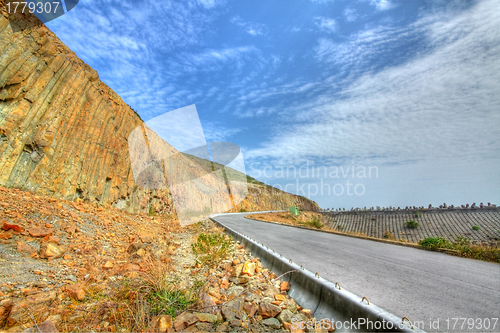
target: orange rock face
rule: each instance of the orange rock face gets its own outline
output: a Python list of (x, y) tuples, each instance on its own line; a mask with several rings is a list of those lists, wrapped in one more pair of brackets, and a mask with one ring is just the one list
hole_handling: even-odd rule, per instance
[[(153, 190), (141, 189), (134, 181), (128, 144), (129, 135), (144, 122), (119, 96), (100, 80), (96, 71), (82, 61), (33, 15), (6, 14), (4, 0), (0, 1), (0, 185), (19, 188), (47, 196), (69, 200), (81, 199), (117, 207), (133, 213), (148, 212), (151, 205), (156, 212), (166, 214), (175, 213), (172, 197), (169, 189)], [(275, 189), (274, 193), (263, 191), (263, 186), (251, 185), (246, 200), (233, 210), (285, 209), (289, 206), (299, 203), (311, 206), (316, 204), (299, 197)], [(192, 169), (192, 175), (203, 174), (202, 167), (187, 159), (180, 164)], [(197, 197), (197, 189), (193, 190), (185, 196)], [(312, 209), (304, 205), (303, 209)]]

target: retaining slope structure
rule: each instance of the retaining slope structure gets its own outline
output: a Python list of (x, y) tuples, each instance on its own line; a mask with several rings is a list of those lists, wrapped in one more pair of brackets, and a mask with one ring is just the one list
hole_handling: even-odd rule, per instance
[[(224, 225), (216, 220), (216, 216), (222, 214), (215, 214), (209, 218), (224, 228), (226, 232), (243, 245), (256, 257), (260, 258), (261, 263), (279, 276), (281, 280), (289, 282), (291, 286), (289, 294), (295, 301), (303, 307), (313, 310), (314, 316), (318, 319), (328, 318), (336, 322), (348, 323), (348, 327), (337, 325), (337, 332), (357, 331), (380, 332), (392, 331), (399, 332), (425, 332), (410, 325), (409, 321), (404, 318), (400, 318), (370, 303), (365, 297), (361, 298), (345, 290), (338, 284), (325, 280), (316, 273), (311, 272), (252, 239)], [(367, 329), (361, 329), (360, 324), (363, 320), (374, 323)], [(355, 324), (354, 329), (351, 323)]]
[[(493, 244), (500, 241), (500, 207), (486, 207), (488, 208), (450, 209), (436, 209), (381, 211), (366, 211), (324, 212), (326, 219), (326, 225), (336, 230), (344, 232), (363, 233), (368, 236), (382, 238), (387, 230), (393, 234), (396, 240), (406, 240), (416, 243), (425, 238), (439, 236), (454, 242), (458, 237), (470, 239), (474, 243), (486, 243)], [(414, 229), (405, 227), (405, 221), (415, 220), (421, 225)], [(473, 229), (473, 226), (478, 226), (478, 229)]]

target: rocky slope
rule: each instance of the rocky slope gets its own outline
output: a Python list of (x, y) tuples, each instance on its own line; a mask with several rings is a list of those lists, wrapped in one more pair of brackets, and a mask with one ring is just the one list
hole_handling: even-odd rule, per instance
[[(292, 327), (292, 322), (303, 322), (304, 327), (318, 323), (312, 316), (312, 311), (300, 307), (287, 293), (291, 286), (264, 267), (241, 246), (231, 241), (228, 252), (217, 261), (207, 263), (194, 253), (191, 247), (201, 233), (221, 235), (221, 230), (208, 221), (181, 228), (175, 220), (160, 216), (151, 217), (144, 214), (131, 214), (116, 208), (104, 209), (96, 204), (73, 202), (41, 196), (28, 192), (0, 187), (0, 332), (36, 332), (35, 321), (42, 332), (210, 332), (273, 332), (277, 331), (306, 332), (298, 327)], [(332, 328), (331, 323), (325, 323), (325, 328)], [(334, 330), (322, 329), (316, 332), (325, 332)]]
[[(0, 185), (27, 190), (38, 194), (69, 200), (82, 199), (89, 202), (97, 202), (106, 207), (112, 205), (130, 212), (148, 212), (151, 206), (157, 213), (174, 214), (175, 210), (170, 189), (152, 190), (140, 188), (134, 181), (127, 140), (134, 129), (144, 124), (139, 116), (113, 91), (100, 80), (97, 72), (82, 61), (33, 15), (11, 14), (6, 13), (4, 0), (0, 1)], [(236, 210), (282, 209), (294, 204), (302, 204), (305, 209), (312, 209), (315, 204), (302, 197), (295, 196), (257, 184), (252, 184), (246, 200)], [(180, 162), (195, 175), (204, 173), (193, 161), (179, 154)], [(189, 195), (197, 196), (195, 188)], [(162, 143), (172, 149), (167, 143)]]

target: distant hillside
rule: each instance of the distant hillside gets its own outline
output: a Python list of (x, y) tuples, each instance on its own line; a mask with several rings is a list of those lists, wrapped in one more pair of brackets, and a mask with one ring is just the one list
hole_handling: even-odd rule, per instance
[[(251, 211), (274, 210), (286, 209), (291, 206), (297, 205), (306, 210), (316, 211), (320, 209), (317, 203), (305, 197), (288, 193), (266, 184), (248, 175), (244, 174), (239, 171), (229, 167), (225, 167), (228, 179), (242, 179), (246, 178), (249, 190), (249, 194), (245, 200), (237, 207), (231, 210), (232, 212), (243, 211)], [(200, 165), (207, 170), (218, 170), (223, 168), (224, 166), (218, 163), (187, 154), (183, 154), (188, 158)]]

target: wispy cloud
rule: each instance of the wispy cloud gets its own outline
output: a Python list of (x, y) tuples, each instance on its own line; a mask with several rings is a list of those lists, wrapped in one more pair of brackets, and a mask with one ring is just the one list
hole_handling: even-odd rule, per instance
[(203, 122), (203, 129), (207, 142), (230, 142), (234, 141), (234, 136), (239, 133), (241, 133), (244, 129), (240, 127), (231, 128), (226, 125), (222, 122), (218, 121), (210, 121), (208, 122)]
[(322, 17), (316, 17), (315, 19), (315, 23), (318, 28), (323, 32), (332, 33), (336, 32), (338, 28), (338, 24), (337, 23), (334, 19), (330, 18)]
[(376, 7), (376, 9), (381, 11), (393, 9), (393, 8), (397, 7), (397, 4), (395, 4), (392, 2), (388, 0), (370, 0), (370, 3)]
[[(297, 107), (309, 110), (307, 114), (310, 121), (293, 125), (287, 124), (287, 131), (278, 131), (272, 140), (261, 147), (247, 152), (248, 159), (260, 159), (264, 157), (280, 160), (288, 159), (292, 156), (299, 159), (311, 156), (342, 159), (357, 158), (369, 159), (379, 163), (402, 163), (415, 160), (466, 159), (498, 159), (500, 148), (500, 130), (497, 125), (500, 121), (500, 114), (496, 111), (500, 103), (500, 93), (498, 83), (500, 79), (500, 60), (497, 56), (500, 51), (500, 35), (490, 34), (500, 22), (500, 11), (490, 9), (493, 2), (486, 2), (477, 6), (470, 12), (442, 20), (443, 15), (435, 15), (431, 24), (427, 16), (425, 25), (418, 22), (412, 27), (426, 36), (428, 43), (435, 46), (433, 50), (404, 64), (387, 68), (376, 73), (366, 73), (337, 94), (324, 94), (317, 97), (315, 102)], [(386, 36), (380, 36), (381, 40), (398, 38), (390, 30)], [(380, 39), (361, 35), (361, 39)], [(399, 38), (406, 38), (404, 33)]]
[(346, 7), (343, 12), (344, 18), (345, 16), (346, 21), (350, 22), (354, 22), (358, 17), (358, 15), (355, 9), (348, 7)]
[(267, 29), (265, 25), (257, 23), (248, 22), (244, 20), (240, 17), (236, 16), (231, 19), (232, 23), (244, 28), (245, 31), (249, 34), (254, 36), (267, 34), (266, 33)]

